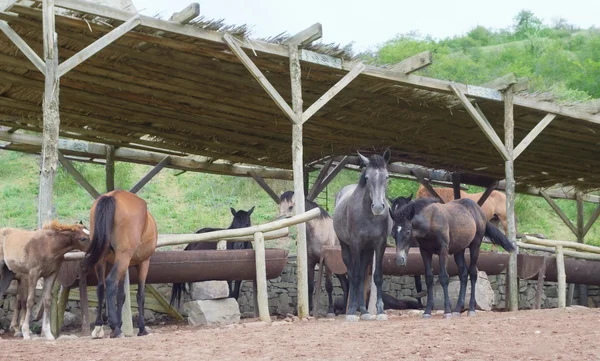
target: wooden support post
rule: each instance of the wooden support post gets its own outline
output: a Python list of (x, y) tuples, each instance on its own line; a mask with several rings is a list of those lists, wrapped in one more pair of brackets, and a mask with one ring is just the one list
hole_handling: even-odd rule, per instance
[(454, 199), (456, 200), (461, 198), (461, 192), (460, 185), (461, 183), (460, 174), (456, 173), (452, 173), (452, 177), (453, 189)]
[[(584, 244), (585, 242), (585, 233), (584, 212), (584, 208), (583, 195), (580, 191), (576, 193), (577, 211), (577, 242)], [(579, 284), (578, 287), (579, 305), (588, 307), (588, 298), (587, 285), (583, 284)], [(572, 293), (569, 297), (572, 303)], [(571, 292), (571, 285), (569, 290)]]
[(68, 301), (69, 293), (71, 289), (70, 287), (65, 287), (61, 285), (60, 286), (57, 298), (57, 307), (58, 315), (57, 313), (58, 321), (57, 319), (58, 324), (57, 329), (59, 334), (64, 322), (64, 315)]
[(71, 162), (62, 155), (62, 153), (58, 152), (58, 157), (61, 164), (64, 168), (88, 193), (91, 197), (95, 199), (100, 196), (99, 192), (93, 187), (77, 169), (73, 166)]
[(496, 188), (498, 183), (496, 181), (488, 186), (477, 202), (477, 204), (481, 207), (485, 202), (491, 194), (495, 188)]
[(265, 182), (263, 178), (256, 174), (257, 173), (250, 171), (252, 172), (248, 172), (248, 173), (256, 182), (271, 198), (276, 204), (279, 204), (280, 202), (279, 196), (275, 193), (269, 185)]
[(82, 261), (80, 265), (79, 276), (79, 286), (80, 300), (80, 304), (82, 315), (82, 336), (91, 336), (90, 328), (89, 313), (89, 308), (87, 288), (87, 269)]
[[(129, 274), (129, 269), (127, 269), (124, 277), (124, 281), (125, 301), (123, 305), (121, 316), (122, 316), (122, 327), (121, 327), (123, 334), (127, 337), (131, 337), (134, 335), (133, 330), (133, 325), (131, 305), (130, 281)], [(139, 314), (143, 317), (143, 310), (138, 310)]]
[(114, 177), (115, 173), (115, 147), (112, 145), (106, 145), (106, 163), (105, 167), (106, 177), (106, 192), (109, 192), (115, 189)]
[(509, 263), (509, 276), (507, 280), (509, 287), (509, 292), (507, 298), (510, 311), (518, 311), (517, 257), (518, 251), (518, 247), (516, 244), (516, 230), (514, 205), (515, 197), (514, 163), (513, 159), (514, 137), (513, 91), (512, 87), (508, 87), (504, 94), (504, 120), (505, 140), (504, 149), (506, 153), (505, 169), (506, 175), (506, 209), (508, 228), (508, 232), (507, 239), (515, 245), (516, 250), (510, 254)]
[(324, 179), (318, 184), (313, 185), (314, 191), (312, 188), (310, 193), (309, 191), (308, 199), (312, 201), (318, 197), (318, 196), (327, 186), (339, 173), (342, 169), (343, 170), (350, 159), (348, 156), (344, 156), (342, 159), (328, 175), (326, 175)]
[(535, 309), (541, 309), (541, 302), (544, 291), (543, 289), (548, 257), (544, 256), (543, 258), (543, 262), (538, 273), (538, 277), (536, 290), (535, 301)]
[[(52, 298), (50, 319), (51, 327), (51, 332), (55, 338), (58, 338), (60, 333), (59, 324), (59, 295), (60, 283), (56, 279), (52, 286)], [(41, 299), (39, 303), (44, 303)]]
[(420, 173), (421, 172), (413, 171), (411, 169), (411, 172), (417, 179), (426, 189), (433, 198), (437, 198), (443, 203), (445, 203), (441, 197), (434, 189), (429, 183)]
[(259, 317), (258, 295), (257, 281), (255, 280), (252, 281), (253, 291), (253, 303), (254, 317), (257, 318)]
[(43, 105), (43, 135), (41, 157), (41, 166), (38, 201), (38, 228), (42, 227), (43, 223), (53, 218), (53, 186), (58, 164), (58, 146), (60, 119), (59, 112), (59, 76), (57, 75), (58, 61), (58, 47), (56, 42), (55, 23), (54, 0), (43, 0), (42, 4), (43, 14), (43, 31), (44, 57), (46, 70), (45, 75), (45, 83)]
[(131, 188), (130, 192), (132, 193), (136, 193), (140, 190), (157, 174), (170, 162), (170, 156), (167, 156), (160, 162), (149, 172), (135, 185)]
[[(298, 47), (294, 46), (289, 46), (290, 69), (291, 83), (292, 103), (294, 116), (289, 119), (293, 119), (292, 134), (292, 151), (295, 205), (295, 210), (296, 214), (303, 214), (305, 210), (304, 170), (303, 149), (303, 125), (302, 121), (303, 105), (301, 83), (301, 72)], [(297, 255), (298, 317), (302, 319), (309, 316), (308, 283), (307, 256), (306, 231), (306, 226), (304, 222), (297, 224), (297, 234), (296, 238), (297, 246)]]
[(265, 247), (264, 240), (264, 236), (262, 232), (258, 232), (254, 234), (255, 257), (256, 269), (256, 275), (257, 293), (258, 307), (260, 320), (264, 322), (271, 322), (269, 311), (268, 296), (266, 273)]
[(315, 193), (319, 187), (319, 186), (327, 175), (330, 168), (335, 158), (331, 157), (324, 165), (319, 172), (318, 176), (313, 185), (308, 192), (306, 199), (313, 201), (316, 197)]
[(559, 308), (566, 308), (566, 279), (564, 259), (563, 246), (558, 244), (555, 248), (556, 250), (557, 273), (558, 289), (558, 304)]
[[(313, 301), (313, 317), (316, 319), (320, 318), (319, 317), (319, 313), (318, 315), (320, 304), (320, 299), (322, 283), (323, 276), (324, 258), (324, 254), (322, 253), (320, 257), (318, 274), (315, 291), (315, 295)], [(313, 295), (309, 295), (310, 298)]]

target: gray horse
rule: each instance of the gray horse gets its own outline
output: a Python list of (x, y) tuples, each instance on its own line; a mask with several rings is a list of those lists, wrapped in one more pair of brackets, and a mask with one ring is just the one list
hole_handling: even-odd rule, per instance
[(365, 167), (360, 176), (359, 183), (344, 187), (336, 195), (336, 203), (333, 219), (334, 229), (340, 242), (343, 260), (347, 268), (347, 276), (349, 281), (347, 321), (357, 321), (356, 311), (359, 310), (363, 320), (370, 320), (371, 316), (368, 312), (365, 305), (364, 284), (366, 269), (372, 263), (374, 251), (376, 256), (373, 279), (377, 288), (377, 320), (386, 320), (387, 316), (384, 312), (384, 306), (382, 298), (382, 287), (383, 279), (382, 264), (387, 238), (391, 231), (393, 223), (388, 211), (389, 207), (386, 196), (388, 177), (387, 165), (391, 156), (390, 151), (386, 150), (382, 156), (374, 155), (368, 158), (358, 153), (362, 163)]
[[(321, 212), (320, 216), (311, 220), (306, 223), (307, 249), (307, 260), (309, 296), (309, 307), (311, 313), (313, 310), (314, 273), (315, 265), (320, 262), (322, 247), (330, 247), (337, 246), (339, 242), (334, 231), (332, 218), (327, 211), (314, 202), (306, 199), (305, 202), (305, 212), (318, 207)], [(286, 191), (280, 195), (279, 210), (279, 218), (291, 216), (295, 215), (295, 200), (293, 191)], [(324, 265), (325, 269), (326, 281), (325, 285), (328, 296), (328, 317), (334, 317), (335, 313), (334, 301), (332, 295), (333, 290), (332, 275), (331, 271)], [(340, 281), (343, 289), (346, 285), (346, 277), (343, 275), (336, 275)]]

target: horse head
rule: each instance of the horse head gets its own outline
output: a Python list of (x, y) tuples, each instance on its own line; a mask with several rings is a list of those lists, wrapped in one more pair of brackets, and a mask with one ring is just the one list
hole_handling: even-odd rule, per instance
[(246, 228), (251, 226), (251, 215), (253, 212), (255, 207), (254, 206), (247, 211), (241, 210), (236, 211), (234, 208), (230, 207), (230, 210), (234, 218), (233, 219), (230, 229), (237, 228)]
[(359, 153), (358, 154), (362, 163), (365, 167), (360, 178), (359, 186), (365, 187), (371, 200), (371, 210), (375, 216), (379, 216), (384, 215), (387, 204), (386, 201), (386, 193), (389, 176), (388, 174), (387, 165), (391, 157), (391, 153), (389, 149), (384, 152), (383, 156), (375, 155), (368, 158)]
[(401, 266), (406, 266), (408, 255), (408, 250), (414, 243), (412, 235), (412, 224), (409, 215), (404, 212), (404, 208), (399, 207), (395, 209), (390, 208), (389, 212), (391, 217), (394, 222), (391, 234), (395, 241), (396, 247), (396, 263)]
[(279, 206), (279, 213), (278, 218), (283, 218), (290, 217), (295, 215), (295, 206), (294, 191), (287, 191), (282, 193), (280, 197)]

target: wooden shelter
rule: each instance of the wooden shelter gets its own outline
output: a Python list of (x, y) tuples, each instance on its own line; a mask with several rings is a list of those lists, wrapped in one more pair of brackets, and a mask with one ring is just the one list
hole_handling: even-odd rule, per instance
[[(454, 175), (441, 177), (457, 185), (461, 182), (492, 187), (502, 178), (507, 197), (510, 240), (515, 241), (514, 208), (515, 185), (526, 192), (556, 197), (597, 201), (597, 197), (584, 197), (581, 192), (600, 188), (598, 147), (600, 127), (599, 103), (561, 104), (542, 94), (527, 94), (523, 81), (512, 74), (480, 86), (461, 84), (411, 74), (431, 62), (431, 53), (420, 54), (387, 68), (364, 65), (337, 46), (312, 43), (321, 37), (321, 24), (316, 24), (293, 36), (258, 40), (248, 38), (246, 29), (197, 18), (197, 3), (165, 21), (81, 0), (20, 1), (9, 4), (0, 14), (0, 109), (0, 124), (12, 128), (0, 134), (2, 140), (13, 142), (6, 148), (42, 153), (39, 205), (39, 222), (51, 217), (53, 178), (59, 162), (69, 168), (69, 156), (105, 160), (109, 170), (114, 159), (157, 165), (146, 178), (146, 182), (164, 166), (224, 174), (293, 179), (298, 213), (303, 213), (305, 191), (312, 199), (342, 168), (355, 166), (354, 151), (379, 152), (388, 147), (392, 150), (392, 161), (454, 171)], [(298, 224), (298, 258), (299, 316), (308, 315), (305, 228)], [(390, 170), (423, 180), (434, 178), (430, 170), (393, 164)], [(319, 168), (323, 170), (310, 192), (305, 185), (304, 171)], [(516, 274), (510, 277), (511, 292), (510, 309), (517, 309)], [(18, 128), (43, 132), (42, 139), (14, 133)], [(543, 191), (558, 184), (570, 190)], [(516, 269), (516, 256), (511, 258), (510, 270)], [(58, 142), (61, 136), (80, 140)]]

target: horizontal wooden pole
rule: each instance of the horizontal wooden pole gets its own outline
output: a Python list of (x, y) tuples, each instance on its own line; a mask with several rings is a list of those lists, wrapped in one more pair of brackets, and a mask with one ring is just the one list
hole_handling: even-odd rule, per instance
[(59, 78), (94, 55), (140, 24), (141, 23), (141, 19), (139, 15), (135, 15), (113, 30), (68, 59), (59, 65), (57, 73), (58, 73)]
[(547, 247), (551, 247), (562, 246), (566, 248), (570, 248), (575, 249), (582, 251), (600, 254), (600, 247), (579, 243), (575, 242), (558, 240), (542, 239), (530, 236), (524, 236), (522, 239), (523, 242)]
[(182, 10), (173, 14), (169, 19), (169, 21), (177, 23), (184, 24), (188, 23), (200, 15), (200, 7), (199, 3), (192, 3)]
[(291, 37), (287, 39), (282, 43), (285, 45), (292, 46), (296, 46), (301, 48), (321, 38), (322, 36), (322, 26), (320, 23), (316, 23), (303, 30)]
[(44, 62), (14, 30), (10, 27), (8, 23), (0, 20), (0, 28), (5, 34), (34, 65), (42, 74), (46, 74), (46, 67)]
[[(565, 256), (580, 259), (590, 260), (595, 261), (600, 261), (600, 254), (591, 253), (587, 252), (580, 252), (576, 251), (564, 250), (563, 252)], [(554, 254), (555, 252), (555, 247), (549, 247), (526, 243), (518, 241), (516, 243), (519, 248), (546, 252)]]
[(392, 69), (393, 71), (405, 74), (409, 74), (416, 71), (424, 68), (432, 64), (432, 51), (425, 51), (410, 57), (394, 65)]

